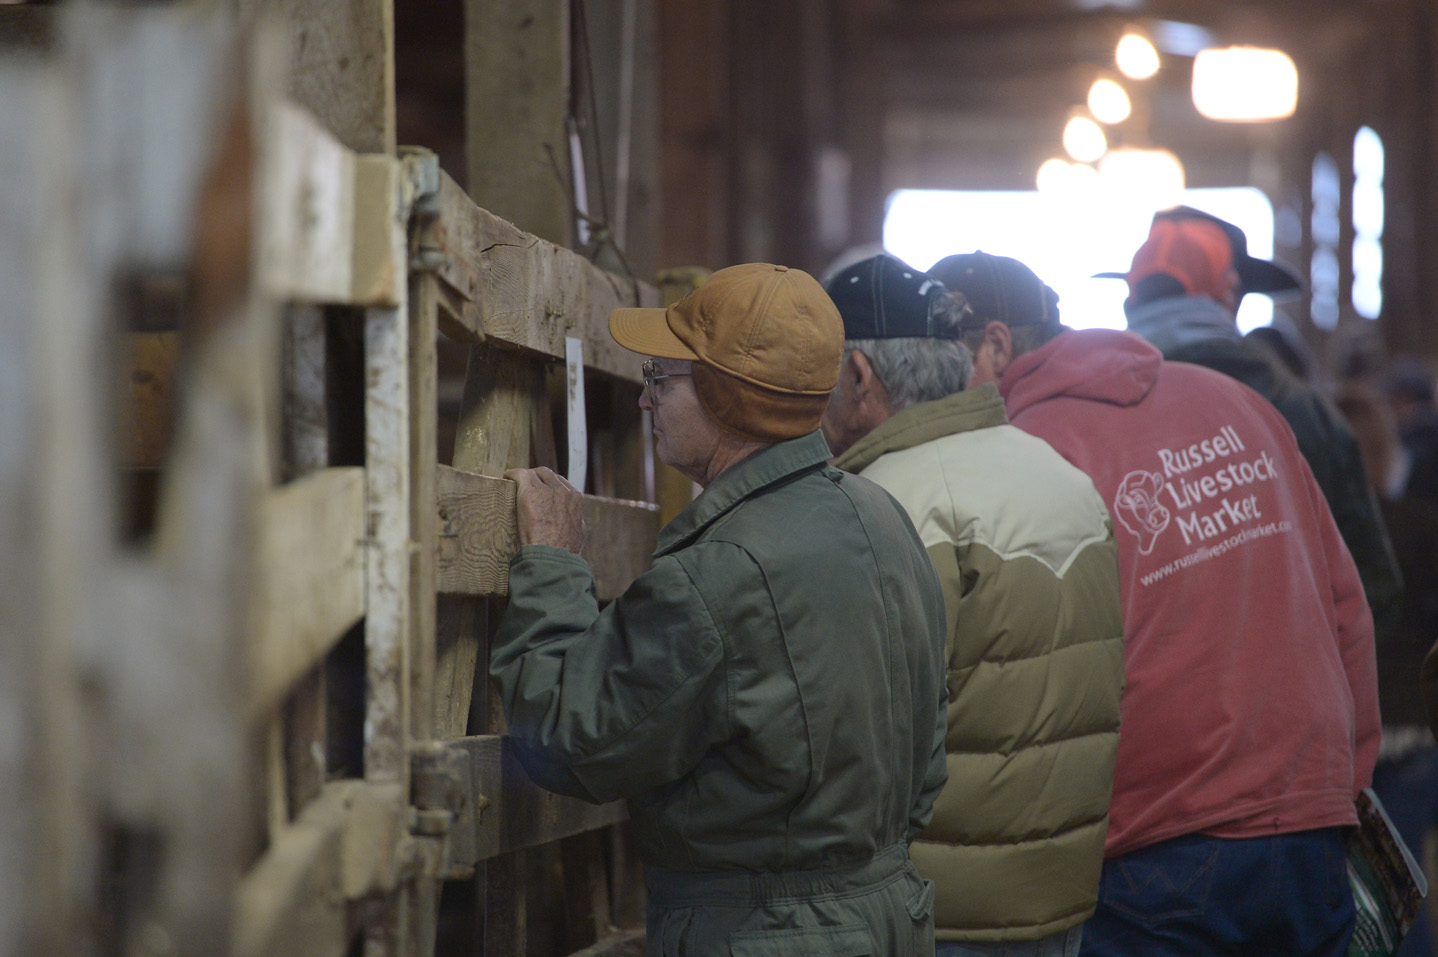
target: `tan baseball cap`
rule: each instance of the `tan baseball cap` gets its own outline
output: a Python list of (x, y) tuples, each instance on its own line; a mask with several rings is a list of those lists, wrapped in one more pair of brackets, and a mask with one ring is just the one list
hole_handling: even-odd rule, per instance
[(843, 322), (834, 304), (815, 279), (801, 270), (765, 263), (750, 263), (719, 270), (683, 299), (666, 308), (621, 308), (610, 313), (610, 332), (624, 348), (648, 356), (694, 360), (694, 388), (705, 411), (724, 428), (747, 438), (773, 442), (815, 431), (837, 380), (843, 341)]

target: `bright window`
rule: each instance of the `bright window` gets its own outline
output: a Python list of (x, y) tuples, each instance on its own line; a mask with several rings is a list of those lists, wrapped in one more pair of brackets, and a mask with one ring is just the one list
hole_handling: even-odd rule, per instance
[(1375, 319), (1381, 314), (1383, 299), (1382, 295), (1384, 208), (1384, 174), (1385, 156), (1382, 140), (1374, 130), (1365, 126), (1356, 133), (1354, 144), (1354, 176), (1352, 215), (1355, 236), (1352, 251), (1353, 282), (1351, 300), (1357, 313), (1367, 319)]
[[(1095, 272), (1125, 272), (1147, 233), (1153, 210), (1123, 207), (1096, 194), (1090, 197), (1056, 196), (1036, 192), (900, 190), (890, 195), (883, 233), (884, 246), (890, 253), (923, 270), (945, 256), (977, 250), (1012, 257), (1028, 265), (1059, 294), (1061, 319), (1072, 328), (1125, 328), (1122, 302), (1128, 295), (1124, 281), (1090, 278)], [(1274, 213), (1266, 194), (1254, 187), (1185, 190), (1183, 203), (1226, 219), (1246, 231), (1250, 254), (1265, 259), (1273, 257)], [(1238, 315), (1239, 328), (1244, 331), (1272, 322), (1272, 301), (1264, 295), (1245, 296)]]

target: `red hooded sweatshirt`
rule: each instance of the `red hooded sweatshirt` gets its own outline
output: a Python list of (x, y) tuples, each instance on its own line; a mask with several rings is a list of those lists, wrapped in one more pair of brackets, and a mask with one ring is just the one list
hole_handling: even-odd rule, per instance
[(1372, 621), (1353, 562), (1287, 423), (1261, 396), (1230, 378), (1197, 366), (1163, 361), (1158, 351), (1130, 333), (1093, 330), (1067, 333), (1012, 362), (1000, 386), (1013, 424), (1048, 441), (1060, 454), (1089, 475), (1112, 512), (1119, 549), (1126, 646), (1126, 682), (1106, 854), (1107, 858), (1189, 833), (1244, 838), (1356, 823), (1353, 797), (1369, 784), (1380, 738)]

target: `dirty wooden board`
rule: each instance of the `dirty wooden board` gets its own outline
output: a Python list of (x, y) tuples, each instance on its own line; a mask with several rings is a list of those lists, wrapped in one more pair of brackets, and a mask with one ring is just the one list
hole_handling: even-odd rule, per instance
[(311, 957), (343, 957), (358, 929), (358, 916), (346, 893), (346, 886), (364, 883), (359, 877), (346, 878), (346, 869), (363, 869), (363, 857), (355, 852), (359, 843), (378, 836), (367, 832), (368, 809), (384, 799), (362, 782), (351, 780), (331, 783), (278, 838), (258, 863), (247, 872), (236, 891), (234, 957), (271, 957), (302, 953)]
[(14, 953), (78, 953), (96, 946), (84, 917), (92, 912), (94, 880), (81, 863), (97, 854), (86, 760), (103, 727), (88, 733), (79, 695), (76, 612), (83, 612), (97, 589), (106, 522), (111, 520), (111, 503), (104, 487), (108, 465), (92, 440), (97, 437), (95, 409), (112, 400), (83, 358), (102, 329), (94, 310), (85, 308), (91, 269), (75, 268), (81, 252), (70, 216), (54, 216), (78, 180), (74, 166), (80, 152), (68, 134), (74, 118), (60, 73), (35, 63), (0, 62), (0, 165), (7, 183), (0, 191), (0, 297), (5, 303), (5, 321), (0, 322), (0, 782), (0, 931), (0, 937)]
[[(408, 763), (406, 755), (410, 733), (411, 593), (411, 404), (407, 283), (395, 284), (400, 303), (394, 308), (371, 307), (365, 310), (365, 455), (366, 469), (367, 589), (365, 636), (367, 662), (365, 760), (366, 781), (407, 783)], [(389, 266), (397, 276), (406, 272), (406, 216), (397, 216), (389, 222)], [(395, 210), (401, 206), (402, 192), (399, 163), (380, 157), (365, 157), (379, 172), (387, 172)]]
[[(623, 802), (598, 805), (554, 794), (535, 785), (518, 762), (505, 735), (479, 735), (447, 742), (445, 747), (454, 757), (455, 765), (468, 772), (461, 789), (468, 799), (457, 815), (449, 840), (449, 864), (459, 870), (497, 855), (597, 829), (628, 819)], [(482, 795), (488, 804), (479, 807), (475, 799)]]
[(254, 590), (254, 644), (251, 650), (251, 688), (249, 706), (255, 714), (272, 709), (297, 680), (315, 666), (352, 625), (364, 615), (365, 606), (365, 470), (353, 467), (320, 470), (268, 494), (259, 508)]
[[(518, 548), (514, 506), (516, 487), (510, 480), (475, 474), (441, 466), (437, 475), (439, 522), (438, 588), (447, 594), (500, 595), (508, 594), (508, 562)], [(659, 527), (658, 508), (647, 503), (615, 500), (585, 495), (583, 511), (588, 528), (587, 542), (582, 553), (594, 569), (598, 596), (602, 602), (614, 599), (649, 566)]]
[(441, 172), (440, 215), (425, 244), (442, 252), (443, 260), (438, 276), (463, 299), (458, 318), (474, 339), (487, 337), (563, 360), (566, 335), (582, 340), (586, 366), (632, 382), (639, 382), (642, 358), (620, 347), (608, 333), (608, 318), (612, 309), (631, 305), (661, 306), (660, 295), (652, 286), (601, 270), (580, 255), (527, 233), (474, 203), (451, 178)]
[(390, 240), (397, 196), (392, 187), (392, 168), (398, 162), (387, 157), (358, 155), (347, 149), (306, 110), (282, 100), (264, 113), (263, 170), (260, 249), (261, 281), (265, 291), (277, 299), (342, 304), (388, 306), (398, 304), (397, 267), (390, 257)]
[(435, 571), (438, 532), (432, 517), (435, 511), (435, 464), (437, 460), (437, 322), (439, 307), (434, 291), (438, 281), (428, 274), (415, 273), (410, 282), (409, 365), (411, 422), (410, 431), (411, 514), (409, 520), (415, 547), (411, 554), (411, 716), (413, 737), (422, 740), (435, 736), (436, 628), (437, 617)]
[(315, 114), (351, 150), (368, 153), (394, 153), (396, 132), (395, 103), (393, 0), (348, 0), (342, 4), (327, 0), (238, 0), (236, 6), (246, 22), (264, 14), (280, 13), (289, 51), (288, 95)]
[[(329, 418), (326, 402), (325, 320), (320, 306), (297, 304), (286, 310), (283, 319), (282, 419), (282, 477), (290, 480), (325, 468), (329, 460)], [(289, 814), (294, 815), (321, 792), (327, 779), (328, 699), (325, 669), (321, 662), (293, 685), (281, 715), (284, 753), (283, 789)]]
[(477, 202), (525, 229), (561, 246), (569, 244), (573, 234), (567, 118), (570, 114), (571, 36), (570, 4), (553, 0), (464, 0), (466, 182)]

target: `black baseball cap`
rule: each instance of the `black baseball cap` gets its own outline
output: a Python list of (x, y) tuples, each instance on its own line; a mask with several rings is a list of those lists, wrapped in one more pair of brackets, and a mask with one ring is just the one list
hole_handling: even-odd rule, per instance
[(845, 339), (935, 338), (933, 299), (949, 294), (943, 284), (921, 271), (888, 254), (880, 254), (860, 261), (836, 273), (824, 286), (843, 319)]
[(965, 329), (980, 327), (990, 321), (1000, 321), (1009, 326), (1055, 326), (1060, 324), (1057, 293), (1040, 279), (1030, 268), (1016, 259), (976, 251), (972, 253), (947, 256), (930, 268), (929, 274), (951, 290), (963, 294), (973, 313), (962, 324)]

